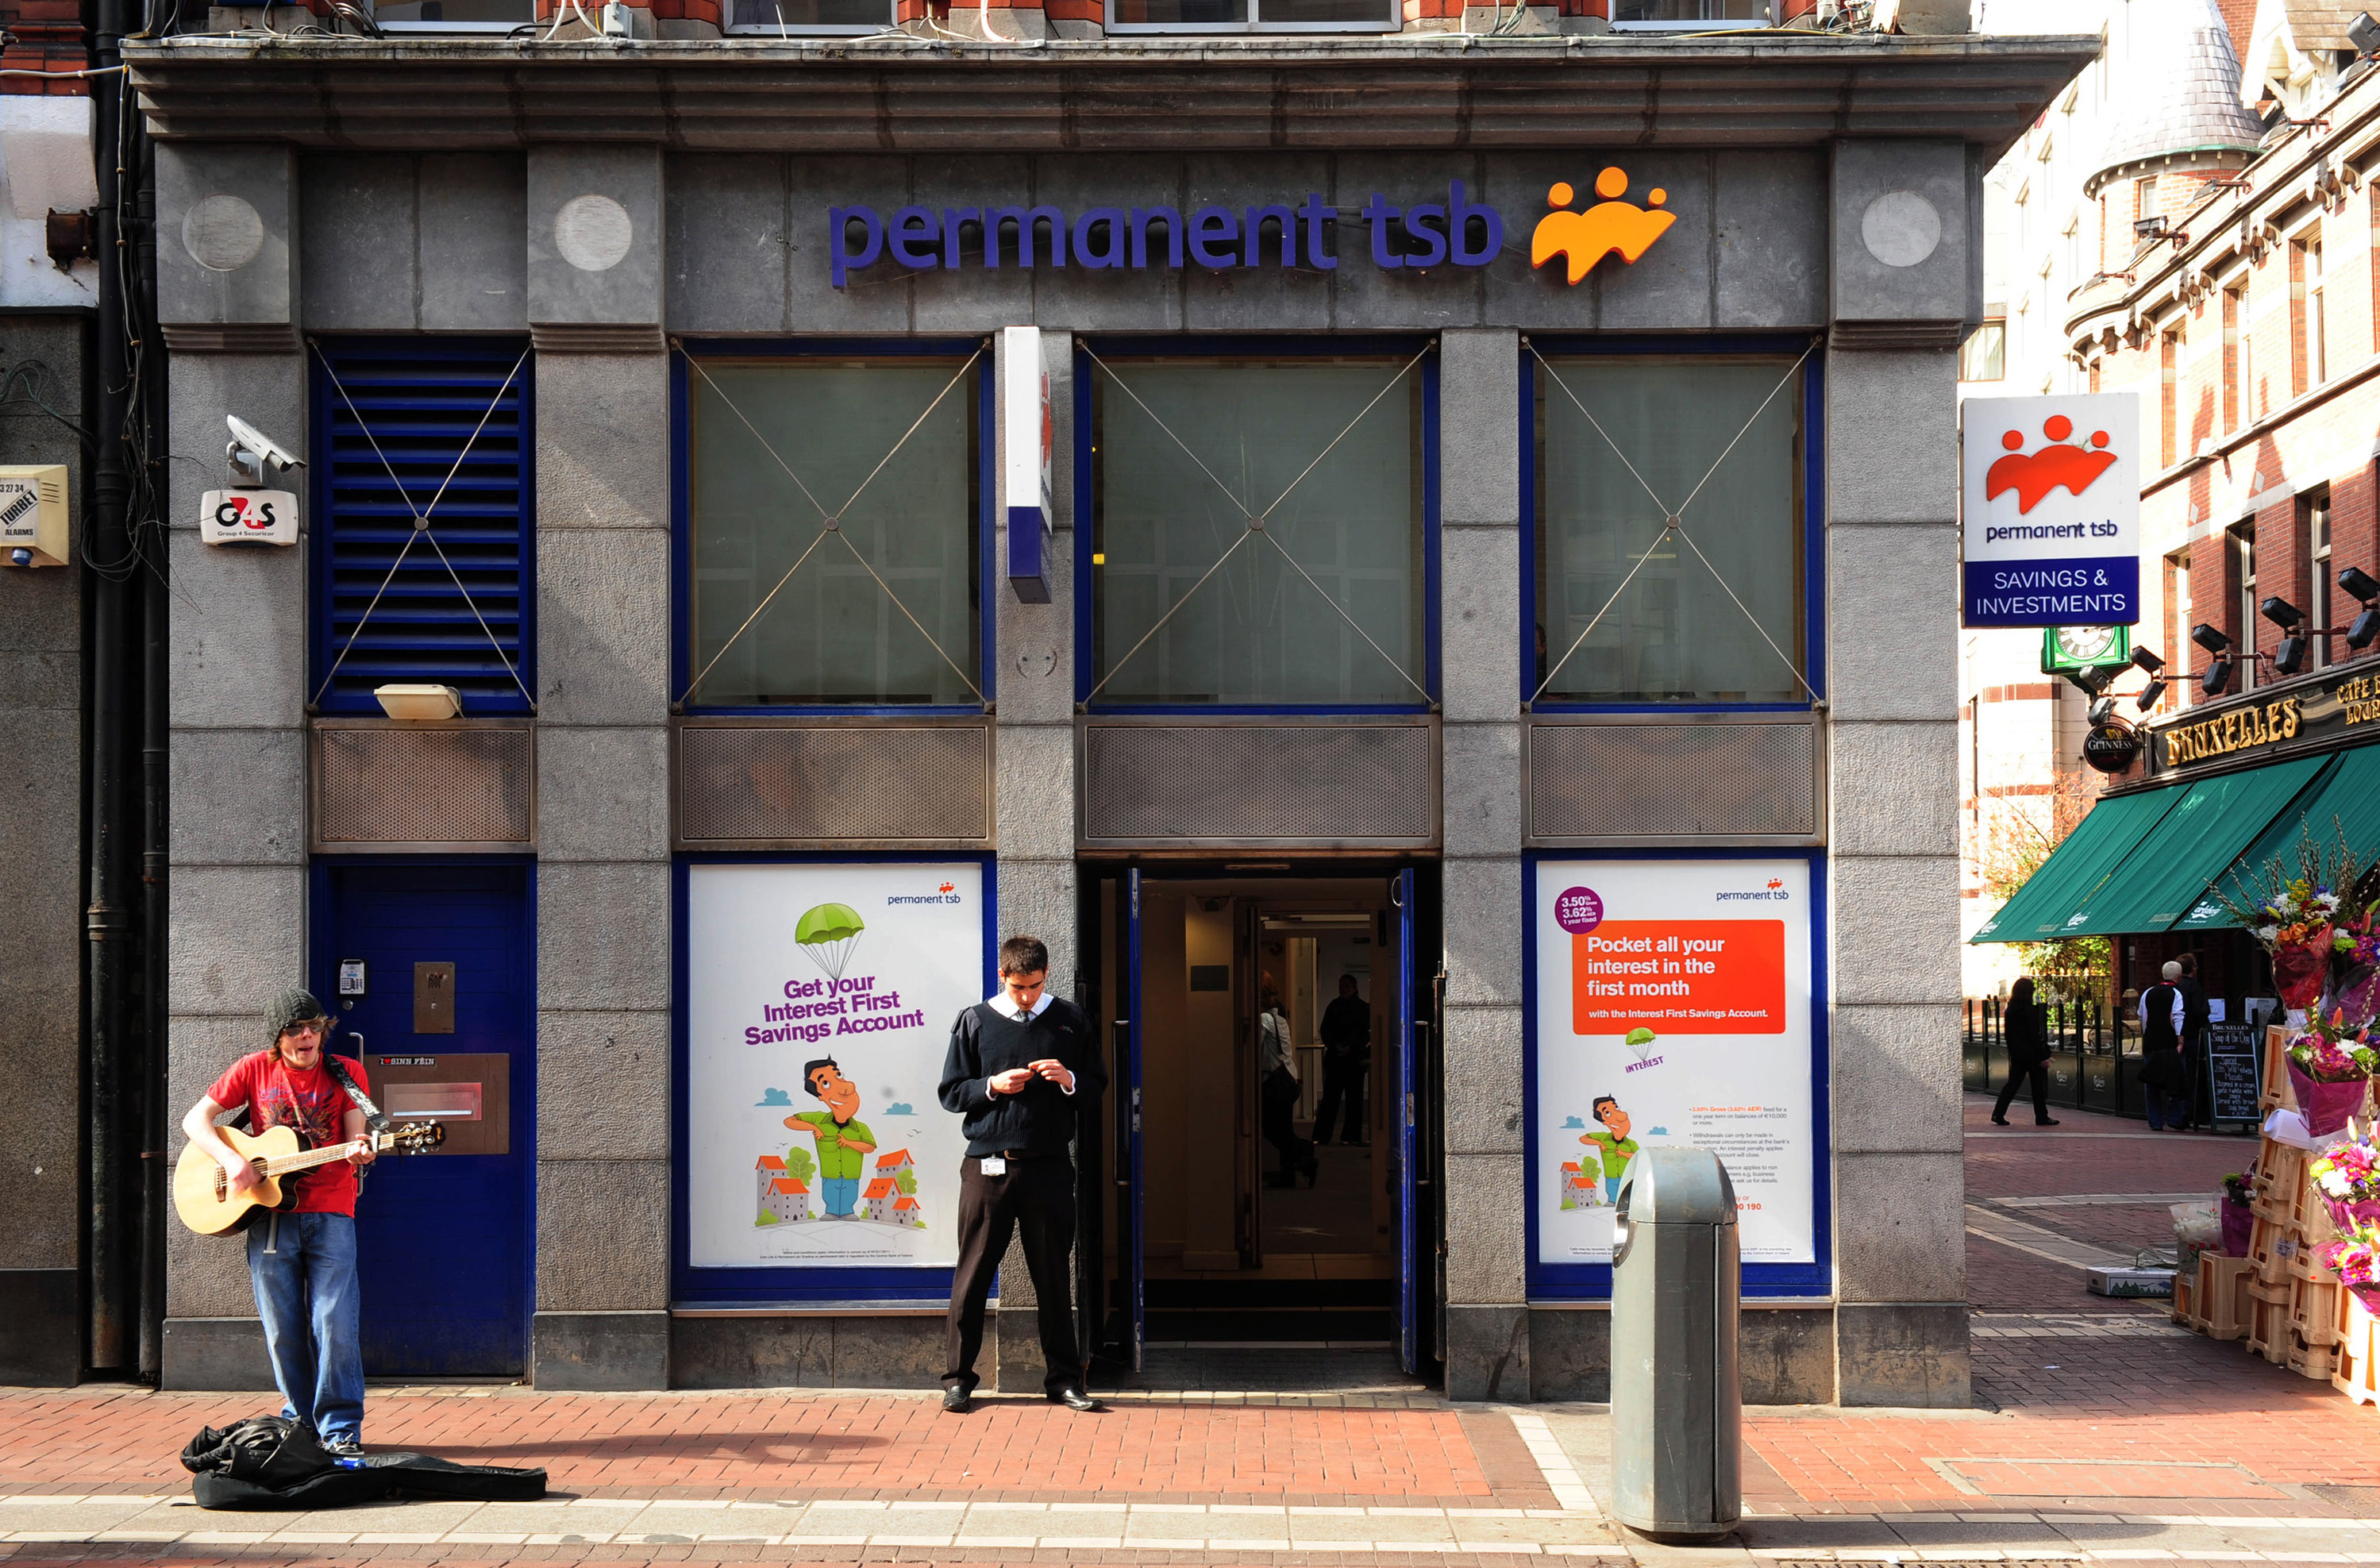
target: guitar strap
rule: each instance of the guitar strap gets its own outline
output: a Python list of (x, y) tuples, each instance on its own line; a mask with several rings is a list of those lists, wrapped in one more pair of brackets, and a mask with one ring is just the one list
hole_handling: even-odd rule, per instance
[(390, 1119), (360, 1087), (348, 1069), (343, 1058), (331, 1053), (325, 1050), (324, 1060), (334, 1078), (365, 1115), (369, 1130), (374, 1133), (387, 1133), (393, 1125)]

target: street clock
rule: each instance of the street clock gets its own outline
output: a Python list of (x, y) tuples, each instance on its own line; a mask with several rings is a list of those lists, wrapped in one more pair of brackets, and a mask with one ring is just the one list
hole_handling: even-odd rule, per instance
[(2046, 628), (2041, 666), (2044, 675), (2127, 664), (2131, 657), (2130, 628), (2123, 626), (2067, 626)]

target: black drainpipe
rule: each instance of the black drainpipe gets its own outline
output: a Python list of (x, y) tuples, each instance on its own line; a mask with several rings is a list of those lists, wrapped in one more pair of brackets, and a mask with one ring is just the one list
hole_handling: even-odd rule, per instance
[(142, 856), (144, 1051), (140, 1294), (140, 1376), (154, 1385), (160, 1377), (165, 1291), (169, 1090), (166, 974), (169, 843), (169, 563), (164, 516), (171, 492), (164, 438), (166, 361), (156, 317), (154, 142), (141, 130), (136, 112), (138, 188), (134, 193), (138, 287), (128, 315), (141, 342), (141, 432), (145, 438), (151, 568), (143, 574)]

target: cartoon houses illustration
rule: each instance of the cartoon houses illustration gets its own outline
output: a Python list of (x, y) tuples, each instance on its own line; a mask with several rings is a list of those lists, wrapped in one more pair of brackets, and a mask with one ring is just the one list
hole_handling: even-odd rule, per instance
[(789, 1173), (783, 1156), (763, 1154), (758, 1158), (755, 1168), (756, 1179), (756, 1202), (764, 1212), (767, 1209), (772, 1182), (787, 1177)]
[(875, 1161), (875, 1174), (880, 1177), (896, 1177), (903, 1170), (915, 1170), (915, 1162), (906, 1149), (903, 1149), (880, 1155)]
[(1598, 1198), (1597, 1185), (1582, 1173), (1580, 1161), (1566, 1161), (1561, 1164), (1560, 1206), (1566, 1209), (1596, 1206)]
[(810, 1197), (808, 1185), (793, 1177), (779, 1177), (771, 1181), (761, 1200), (761, 1213), (779, 1222), (800, 1222), (811, 1219)]
[(921, 1206), (917, 1198), (911, 1196), (902, 1196), (897, 1197), (892, 1206), (892, 1221), (897, 1224), (912, 1228), (925, 1228)]
[(890, 1222), (894, 1219), (893, 1209), (895, 1202), (901, 1197), (894, 1181), (891, 1176), (880, 1176), (869, 1182), (863, 1196), (867, 1218), (871, 1221)]

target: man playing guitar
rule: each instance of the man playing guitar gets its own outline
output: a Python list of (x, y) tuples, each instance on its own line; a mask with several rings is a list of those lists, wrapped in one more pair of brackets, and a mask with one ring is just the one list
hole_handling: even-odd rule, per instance
[[(263, 1215), (247, 1232), (247, 1258), (276, 1384), (285, 1399), (284, 1416), (306, 1420), (331, 1453), (359, 1456), (364, 1389), (354, 1213), (358, 1189), (357, 1168), (374, 1159), (368, 1142), (354, 1154), (296, 1175), (292, 1209)], [(265, 1018), (273, 1044), (233, 1064), (182, 1119), (184, 1133), (221, 1162), (233, 1192), (261, 1185), (262, 1177), (218, 1133), (215, 1120), (228, 1111), (247, 1108), (252, 1132), (288, 1124), (310, 1148), (364, 1137), (367, 1117), (324, 1062), (324, 1043), (332, 1023), (311, 993), (293, 987), (274, 996)], [(360, 1091), (369, 1092), (358, 1063), (342, 1063)]]

